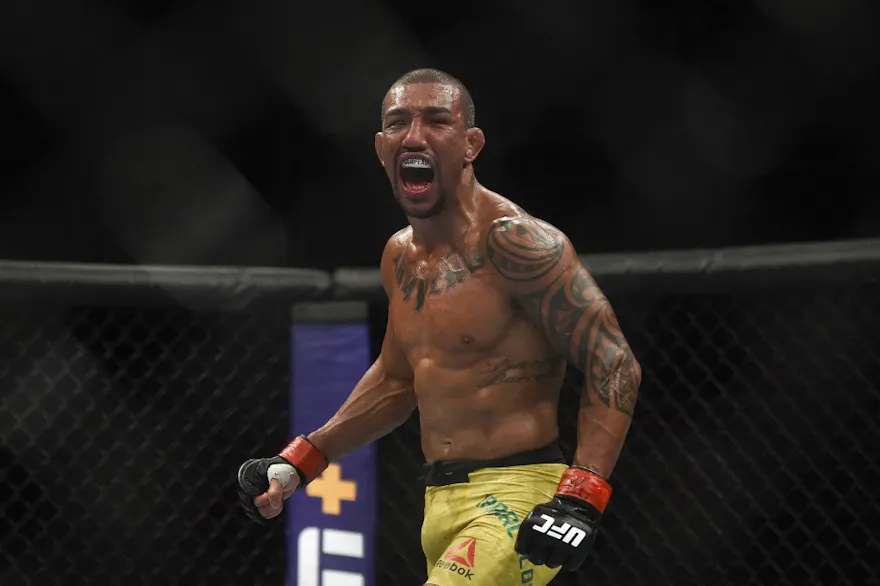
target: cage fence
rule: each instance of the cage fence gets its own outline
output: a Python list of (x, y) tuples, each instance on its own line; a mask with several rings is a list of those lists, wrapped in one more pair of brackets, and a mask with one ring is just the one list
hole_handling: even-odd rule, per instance
[[(790, 262), (764, 272), (739, 274), (736, 286), (695, 287), (686, 270), (657, 287), (645, 273), (660, 273), (646, 256), (638, 269), (610, 273), (597, 261), (600, 283), (607, 283), (617, 314), (645, 373), (633, 428), (612, 479), (614, 494), (593, 554), (580, 570), (561, 573), (554, 584), (868, 584), (880, 580), (878, 526), (880, 415), (880, 289), (873, 260), (843, 278), (826, 268)], [(169, 584), (280, 584), (285, 580), (285, 525), (249, 523), (237, 509), (234, 472), (244, 459), (271, 451), (289, 439), (288, 421), (290, 321), (282, 298), (314, 298), (318, 293), (276, 286), (272, 303), (260, 303), (260, 291), (271, 279), (236, 288), (190, 284), (191, 291), (160, 303), (112, 299), (128, 286), (92, 281), (75, 295), (41, 277), (40, 298), (20, 295), (23, 279), (0, 279), (16, 295), (4, 294), (0, 306), (0, 579), (2, 585)], [(419, 542), (424, 492), (416, 416), (379, 442), (376, 583), (421, 585), (426, 572)], [(560, 440), (565, 454), (572, 455), (581, 374), (569, 371), (559, 408)], [(386, 308), (374, 302), (370, 319), (375, 353), (384, 330)], [(350, 281), (336, 296), (360, 295)], [(702, 270), (703, 282), (724, 281)]]

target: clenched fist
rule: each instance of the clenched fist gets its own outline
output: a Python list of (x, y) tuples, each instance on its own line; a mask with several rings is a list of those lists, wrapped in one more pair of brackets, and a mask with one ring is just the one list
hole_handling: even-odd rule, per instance
[(555, 496), (550, 502), (538, 505), (521, 524), (515, 544), (515, 550), (536, 565), (545, 565), (551, 568), (562, 566), (568, 570), (577, 568), (584, 562), (595, 539), (600, 519), (610, 498), (611, 488), (606, 480), (591, 470), (573, 465), (564, 473)]
[(327, 459), (303, 436), (299, 436), (284, 449), (280, 455), (271, 458), (251, 459), (245, 462), (238, 471), (239, 498), (241, 505), (248, 517), (258, 521), (272, 519), (281, 514), (285, 500), (320, 474), (327, 466)]
[(253, 519), (257, 520), (274, 518), (282, 512), (284, 502), (296, 491), (300, 484), (299, 474), (295, 467), (280, 456), (272, 458), (247, 460), (238, 471), (239, 497), (242, 505), (247, 515)]

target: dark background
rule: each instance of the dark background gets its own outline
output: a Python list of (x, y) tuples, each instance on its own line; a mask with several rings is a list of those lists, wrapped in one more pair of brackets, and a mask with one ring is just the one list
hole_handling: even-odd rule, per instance
[[(565, 230), (582, 253), (716, 247), (880, 236), (878, 79), (880, 8), (867, 0), (668, 1), (486, 2), (465, 5), (367, 1), (306, 4), (274, 1), (13, 1), (0, 6), (0, 127), (6, 155), (0, 159), (0, 258), (126, 263), (261, 265), (301, 267), (375, 266), (386, 237), (405, 224), (372, 149), (382, 95), (395, 78), (412, 67), (444, 68), (468, 84), (489, 142), (476, 167), (480, 181)], [(880, 351), (877, 270), (829, 281), (825, 266), (796, 281), (751, 275), (695, 293), (686, 274), (662, 292), (632, 285), (612, 301), (646, 373), (637, 421), (615, 473), (615, 497), (594, 555), (582, 572), (562, 574), (557, 584), (876, 584), (878, 445)], [(0, 578), (1, 586), (107, 584), (280, 584), (284, 571), (284, 526), (260, 527), (238, 516), (230, 474), (243, 460), (287, 441), (288, 315), (282, 312), (209, 312), (185, 294), (160, 308), (71, 305), (61, 294), (22, 306), (5, 302), (0, 311)], [(380, 441), (378, 581), (412, 586), (425, 577), (418, 537), (422, 490), (414, 421)], [(571, 451), (578, 376), (572, 372), (560, 411), (564, 449)], [(375, 346), (384, 325), (384, 307), (374, 303), (370, 317)]]
[(405, 224), (372, 150), (382, 95), (395, 78), (410, 68), (432, 66), (448, 70), (468, 84), (489, 142), (476, 167), (480, 181), (568, 232), (581, 252), (707, 247), (880, 235), (877, 63), (880, 53), (878, 5), (867, 0), (637, 1), (422, 3), (383, 1), (304, 3), (279, 1), (16, 0), (0, 7), (0, 125), (5, 154), (0, 163), (0, 257), (133, 263), (247, 264), (320, 267), (376, 265), (385, 238)]

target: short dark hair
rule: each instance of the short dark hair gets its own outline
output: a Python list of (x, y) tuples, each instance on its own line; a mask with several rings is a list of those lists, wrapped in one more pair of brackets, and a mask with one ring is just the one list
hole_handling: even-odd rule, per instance
[[(459, 91), (462, 108), (465, 114), (466, 128), (472, 128), (476, 126), (475, 115), (475, 108), (473, 100), (466, 86), (457, 78), (447, 73), (437, 69), (429, 68), (421, 68), (407, 72), (396, 80), (390, 87), (386, 95), (395, 87), (419, 83), (436, 83), (449, 85), (455, 88)], [(384, 97), (382, 113), (384, 117)]]

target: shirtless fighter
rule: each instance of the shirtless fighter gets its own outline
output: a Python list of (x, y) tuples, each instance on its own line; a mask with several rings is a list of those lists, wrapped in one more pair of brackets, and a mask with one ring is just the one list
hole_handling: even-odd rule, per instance
[[(419, 407), (422, 451), (427, 462), (422, 547), (427, 560), (427, 585), (546, 585), (563, 568), (575, 568), (585, 560), (612, 491), (609, 481), (630, 426), (641, 376), (640, 367), (625, 340), (608, 300), (582, 265), (569, 239), (559, 230), (477, 183), (473, 166), (485, 143), (484, 133), (476, 127), (473, 100), (460, 81), (440, 71), (428, 69), (409, 72), (392, 85), (383, 101), (382, 130), (375, 135), (375, 149), (410, 225), (391, 237), (381, 257), (382, 282), (390, 303), (382, 352), (332, 419), (311, 434), (297, 437), (275, 457), (248, 461), (239, 471), (242, 505), (256, 519), (278, 517), (287, 498), (322, 473), (327, 464), (393, 431)], [(566, 464), (557, 445), (557, 404), (567, 360), (586, 374), (578, 416), (577, 446), (571, 467)]]

